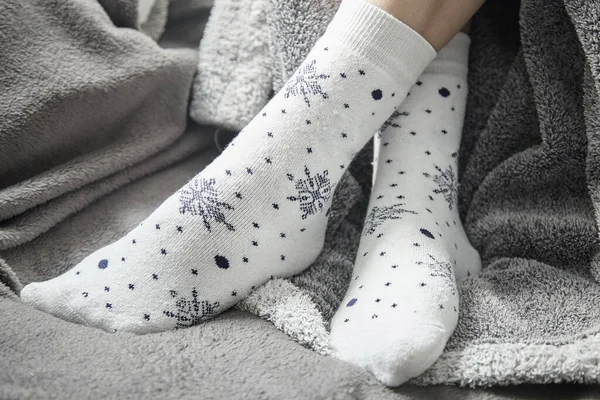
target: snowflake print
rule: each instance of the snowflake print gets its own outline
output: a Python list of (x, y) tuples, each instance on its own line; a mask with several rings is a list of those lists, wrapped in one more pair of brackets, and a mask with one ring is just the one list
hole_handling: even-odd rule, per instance
[(206, 301), (199, 301), (197, 289), (195, 287), (192, 291), (192, 295), (191, 299), (187, 299), (184, 297), (177, 298), (177, 292), (173, 290), (170, 291), (171, 297), (176, 298), (175, 305), (177, 312), (169, 311), (162, 311), (167, 316), (176, 320), (176, 325), (175, 329), (185, 328), (197, 325), (210, 318), (216, 315), (216, 309), (221, 305), (217, 302), (211, 304)]
[(324, 99), (328, 99), (328, 94), (324, 91), (320, 84), (321, 81), (329, 78), (329, 75), (318, 73), (315, 65), (317, 60), (313, 60), (312, 62), (303, 64), (289, 81), (285, 89), (284, 97), (288, 98), (291, 96), (303, 96), (305, 102), (310, 108), (310, 103), (309, 96), (321, 95)]
[(432, 191), (436, 194), (442, 194), (445, 200), (448, 204), (451, 211), (456, 202), (458, 189), (457, 179), (452, 166), (448, 166), (448, 168), (444, 170), (437, 166), (434, 166), (438, 173), (432, 176), (434, 182), (438, 187)]
[(227, 222), (225, 212), (235, 210), (230, 204), (220, 201), (215, 185), (216, 179), (205, 179), (201, 178), (191, 180), (185, 187), (180, 190), (180, 208), (179, 210), (181, 214), (189, 213), (192, 215), (200, 215), (203, 219), (204, 225), (210, 233), (213, 227), (210, 222), (223, 223), (230, 231), (234, 231), (234, 226)]
[(403, 208), (405, 204), (403, 203), (399, 203), (394, 205), (381, 207), (377, 206), (373, 207), (366, 218), (362, 234), (364, 236), (373, 234), (379, 226), (383, 224), (386, 220), (393, 219), (391, 220), (401, 219), (403, 215), (407, 213), (412, 214), (418, 214), (414, 211)]
[(301, 178), (296, 180), (295, 187), (298, 192), (297, 196), (290, 196), (286, 198), (291, 201), (296, 201), (300, 203), (300, 210), (303, 212), (302, 219), (306, 219), (310, 215), (314, 215), (323, 210), (332, 193), (332, 185), (328, 176), (328, 170), (325, 170), (322, 174), (317, 173), (315, 176), (311, 176), (311, 172), (307, 166), (305, 166), (305, 171), (306, 179)]
[(385, 121), (381, 127), (378, 132), (383, 133), (390, 127), (396, 128), (400, 128), (402, 126), (397, 123), (397, 122), (400, 117), (402, 117), (410, 115), (411, 114), (405, 111), (401, 112), (397, 111), (394, 111), (392, 115)]
[(445, 284), (451, 289), (452, 295), (456, 295), (456, 283), (452, 263), (445, 261), (439, 260), (432, 256), (433, 255), (428, 255), (431, 260), (425, 261), (419, 261), (415, 264), (420, 265), (424, 265), (432, 270), (430, 276), (434, 277), (438, 277), (444, 280)]

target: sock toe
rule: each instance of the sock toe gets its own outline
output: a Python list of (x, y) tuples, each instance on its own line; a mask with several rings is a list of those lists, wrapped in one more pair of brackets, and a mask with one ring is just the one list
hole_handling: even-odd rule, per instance
[(387, 386), (398, 386), (419, 375), (431, 366), (440, 357), (448, 339), (448, 332), (441, 324), (412, 324), (408, 323), (407, 330), (388, 330), (377, 332), (363, 332), (359, 335), (332, 336), (332, 345), (338, 358), (366, 369)]
[(53, 315), (59, 318), (72, 322), (82, 324), (86, 324), (85, 320), (72, 310), (63, 297), (57, 288), (53, 285), (42, 283), (30, 283), (23, 288), (20, 293), (20, 297), (23, 302), (32, 306), (40, 310)]

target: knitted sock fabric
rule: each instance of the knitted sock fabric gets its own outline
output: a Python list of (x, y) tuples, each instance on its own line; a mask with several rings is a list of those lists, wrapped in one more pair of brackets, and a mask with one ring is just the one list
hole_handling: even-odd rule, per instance
[(249, 294), (253, 288), (266, 282), (271, 276), (288, 277), (303, 270), (315, 260), (323, 246), (329, 205), (337, 183), (353, 157), (390, 115), (435, 55), (433, 48), (418, 34), (380, 9), (361, 0), (345, 0), (326, 32), (291, 79), (218, 158), (168, 199), (140, 225), (118, 241), (93, 253), (68, 272), (49, 281), (27, 285), (21, 293), (23, 301), (64, 319), (112, 331), (121, 330), (143, 333), (193, 326), (225, 310)]
[(377, 140), (379, 151), (376, 176), (350, 287), (332, 322), (332, 344), (339, 358), (367, 369), (388, 386), (396, 386), (423, 372), (439, 357), (457, 322), (459, 301), (455, 279), (480, 271), (480, 257), (470, 244), (461, 224), (456, 206), (457, 192), (457, 152), (459, 148), (467, 94), (467, 66), (469, 37), (461, 32), (442, 50), (419, 79), (402, 105), (383, 126)]

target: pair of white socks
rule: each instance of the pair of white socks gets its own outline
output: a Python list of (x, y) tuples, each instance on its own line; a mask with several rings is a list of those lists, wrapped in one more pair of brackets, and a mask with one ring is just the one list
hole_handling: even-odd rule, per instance
[(458, 319), (458, 304), (455, 277), (479, 270), (479, 258), (467, 240), (456, 211), (457, 157), (465, 108), (468, 37), (460, 33), (439, 55), (421, 36), (380, 9), (361, 0), (344, 0), (334, 20), (293, 77), (214, 162), (168, 199), (140, 225), (118, 241), (91, 254), (71, 270), (51, 280), (27, 285), (20, 294), (24, 302), (67, 320), (112, 331), (148, 333), (196, 325), (230, 307), (273, 276), (288, 277), (310, 266), (322, 249), (329, 207), (337, 183), (354, 156), (382, 125), (376, 179), (351, 286), (332, 323), (332, 341), (339, 357), (368, 369), (387, 385), (397, 385), (422, 372), (439, 356)]

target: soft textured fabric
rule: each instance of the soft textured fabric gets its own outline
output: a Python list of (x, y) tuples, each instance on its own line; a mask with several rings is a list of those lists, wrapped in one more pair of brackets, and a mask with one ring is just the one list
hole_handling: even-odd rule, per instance
[(308, 51), (324, 32), (326, 27), (332, 19), (342, 0), (270, 0), (270, 6), (268, 10), (268, 33), (269, 47), (272, 60), (272, 67), (273, 88), (276, 92), (280, 89), (304, 58)]
[(139, 0), (138, 7), (138, 21), (139, 29), (158, 42), (164, 31), (167, 18), (169, 4), (169, 0), (157, 0), (149, 1)]
[[(139, 24), (137, 1), (71, 1), (55, 2), (28, 0), (19, 2), (7, 1), (0, 3), (0, 115), (0, 249), (6, 249), (27, 242), (107, 192), (119, 186), (117, 174), (129, 168), (136, 168), (138, 177), (165, 166), (165, 162), (155, 164), (137, 165), (162, 151), (171, 151), (171, 163), (199, 149), (184, 149), (175, 144), (182, 135), (187, 123), (186, 110), (191, 81), (195, 70), (196, 56), (193, 50), (172, 50), (160, 48), (151, 38), (135, 29)], [(100, 188), (92, 185), (113, 177), (117, 180)]]
[(457, 209), (457, 174), (458, 156), (467, 96), (467, 68), (469, 41), (467, 34), (459, 33), (433, 60), (377, 135), (375, 162), (377, 166), (367, 214), (349, 288), (332, 321), (331, 334), (335, 356), (367, 369), (387, 385), (397, 386), (421, 374), (437, 360), (457, 324), (459, 312), (459, 299), (455, 280), (479, 274), (481, 267), (479, 256), (466, 237)]
[(200, 46), (197, 74), (194, 80), (190, 110), (190, 115), (197, 123), (217, 125), (238, 131), (248, 124), (266, 103), (271, 95), (272, 78), (271, 57), (269, 50), (268, 29), (267, 21), (269, 9), (269, 0), (216, 0)]
[(138, 333), (154, 332), (196, 325), (229, 308), (272, 277), (289, 277), (308, 267), (317, 257), (323, 246), (331, 195), (353, 156), (369, 141), (372, 132), (388, 118), (436, 53), (434, 49), (416, 32), (380, 9), (362, 0), (345, 0), (327, 31), (283, 89), (275, 96), (217, 159), (174, 194), (135, 229), (114, 243), (92, 254), (72, 269), (50, 281), (30, 284), (21, 291), (23, 301), (61, 318), (111, 331), (123, 330)]
[[(458, 383), (465, 385), (485, 385), (530, 382), (598, 382), (600, 375), (597, 333), (600, 329), (600, 286), (597, 282), (598, 233), (596, 211), (597, 195), (598, 67), (598, 24), (600, 12), (595, 1), (554, 0), (547, 2), (532, 0), (486, 3), (473, 19), (469, 82), (470, 91), (459, 159), (459, 206), (466, 233), (483, 258), (484, 274), (458, 283), (461, 308), (458, 326), (439, 360), (416, 381), (421, 384)], [(330, 352), (327, 333), (334, 310), (340, 305), (349, 284), (370, 188), (372, 148), (365, 148), (350, 167), (353, 178), (337, 189), (356, 194), (339, 200), (341, 220), (329, 236), (322, 254), (309, 269), (285, 282), (275, 282), (250, 296), (252, 311), (273, 321), (292, 337), (322, 353)], [(273, 29), (288, 23), (281, 34), (271, 31), (271, 40), (295, 40), (297, 54), (306, 54), (313, 43), (304, 39), (318, 36), (324, 17), (303, 9), (297, 2), (284, 2), (269, 14), (281, 19), (268, 22)], [(269, 309), (286, 310), (288, 298), (306, 307), (296, 315), (282, 312), (268, 314)], [(295, 67), (293, 59), (275, 54), (273, 58), (291, 62), (289, 67), (273, 69), (280, 74)], [(332, 14), (327, 6), (322, 12)]]

